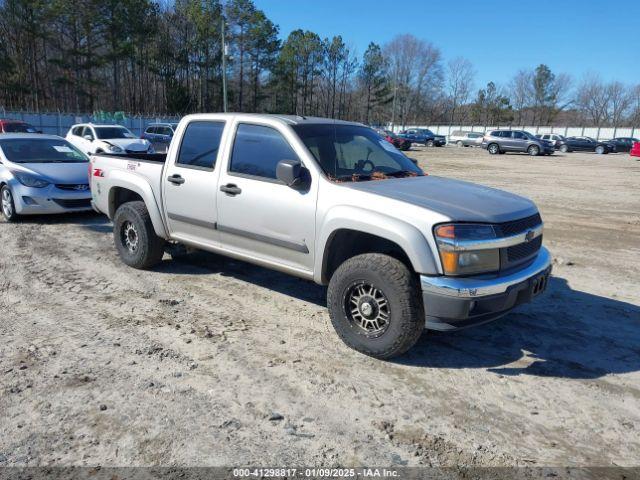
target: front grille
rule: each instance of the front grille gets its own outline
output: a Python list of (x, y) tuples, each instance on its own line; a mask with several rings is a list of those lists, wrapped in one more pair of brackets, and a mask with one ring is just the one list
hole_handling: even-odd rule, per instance
[(77, 208), (90, 208), (90, 199), (52, 199), (55, 203), (64, 208), (74, 209)]
[(89, 190), (89, 185), (87, 184), (56, 184), (55, 186), (59, 189), (65, 190), (80, 191), (85, 191)]
[[(501, 270), (509, 269), (525, 262), (529, 260), (537, 254), (542, 245), (542, 235), (541, 235), (528, 242), (524, 242), (507, 248), (500, 249), (501, 265)], [(523, 233), (542, 224), (542, 220), (538, 212), (528, 217), (496, 225), (497, 234), (502, 237), (507, 237)]]
[(541, 235), (529, 242), (523, 243), (506, 248), (506, 252), (508, 261), (510, 263), (516, 262), (527, 258), (537, 253), (541, 247), (542, 243), (542, 235)]
[(497, 236), (508, 236), (515, 235), (530, 229), (539, 225), (543, 222), (538, 212), (536, 214), (526, 218), (495, 225), (499, 231)]

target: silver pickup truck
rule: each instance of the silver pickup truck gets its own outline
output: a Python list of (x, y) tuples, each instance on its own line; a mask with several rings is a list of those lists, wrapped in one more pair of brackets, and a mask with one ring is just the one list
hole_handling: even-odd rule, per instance
[(543, 223), (534, 203), (513, 194), (457, 180), (425, 175), (411, 160), (362, 124), (296, 116), (237, 114), (197, 114), (183, 118), (165, 155), (93, 155), (90, 170), (93, 207), (113, 220), (115, 245), (124, 263), (136, 268), (151, 268), (178, 245), (215, 252), (328, 285), (327, 305), (335, 330), (348, 346), (376, 358), (389, 358), (403, 353), (413, 346), (424, 329), (451, 330), (491, 321), (545, 291), (551, 268), (550, 255), (542, 245)]

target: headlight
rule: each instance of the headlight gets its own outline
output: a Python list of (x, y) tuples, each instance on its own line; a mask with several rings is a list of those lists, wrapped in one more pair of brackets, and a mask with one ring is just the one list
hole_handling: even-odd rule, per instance
[(108, 144), (107, 147), (108, 150), (113, 153), (119, 153), (123, 151), (122, 148), (116, 145), (114, 145)]
[(21, 173), (14, 173), (15, 178), (23, 185), (28, 187), (39, 188), (47, 187), (50, 183), (44, 180), (29, 174)]
[(496, 233), (493, 226), (481, 224), (446, 224), (435, 227), (434, 233), (438, 247), (444, 274), (455, 276), (494, 272), (500, 269), (500, 254), (498, 248), (483, 248), (482, 241), (489, 241), (496, 238)]

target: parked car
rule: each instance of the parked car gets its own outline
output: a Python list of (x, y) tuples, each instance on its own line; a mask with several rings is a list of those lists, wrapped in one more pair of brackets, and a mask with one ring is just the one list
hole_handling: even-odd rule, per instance
[(404, 151), (408, 151), (412, 146), (412, 142), (405, 138), (400, 137), (394, 133), (388, 130), (383, 130), (377, 129), (376, 132), (384, 139), (393, 145), (400, 150)]
[(564, 153), (568, 152), (585, 151), (601, 154), (616, 153), (616, 148), (615, 144), (596, 140), (590, 137), (582, 136), (573, 136), (571, 137), (567, 137), (556, 142), (556, 148)]
[(388, 147), (374, 130), (357, 123), (314, 118), (247, 114), (197, 114), (182, 118), (173, 140), (181, 146), (170, 150), (168, 155), (96, 155), (91, 158), (91, 188), (95, 208), (113, 220), (115, 245), (122, 261), (133, 268), (150, 268), (180, 244), (240, 259), (328, 285), (327, 303), (333, 326), (344, 342), (354, 349), (376, 358), (389, 358), (406, 352), (417, 340), (424, 329), (452, 330), (496, 319), (520, 304), (531, 300), (545, 290), (551, 269), (551, 255), (542, 245), (543, 222), (532, 201), (513, 194), (461, 181), (426, 175), (397, 149)]
[(427, 129), (419, 129), (412, 129), (404, 130), (398, 135), (402, 138), (405, 138), (409, 140), (414, 143), (420, 143), (430, 147), (434, 146), (439, 147), (446, 145), (446, 137), (441, 135), (434, 134), (431, 130)]
[(71, 127), (66, 136), (67, 140), (83, 152), (89, 155), (97, 153), (154, 153), (153, 147), (149, 141), (144, 139), (139, 139), (129, 130), (125, 126), (104, 124), (104, 125), (87, 123), (89, 124), (78, 124)]
[(635, 142), (630, 152), (630, 154), (631, 156), (640, 157), (640, 142)]
[(554, 145), (550, 142), (536, 137), (528, 132), (520, 130), (496, 130), (490, 132), (483, 137), (482, 144), (482, 148), (486, 149), (491, 154), (502, 154), (508, 152), (523, 152), (533, 156), (542, 155), (550, 155), (554, 153)]
[(91, 210), (88, 176), (88, 160), (87, 156), (61, 137), (41, 134), (1, 134), (0, 139), (0, 195), (3, 215), (7, 221), (14, 222), (22, 215), (73, 212), (87, 210)]
[(449, 137), (448, 144), (454, 144), (459, 147), (464, 147), (479, 146), (481, 145), (484, 134), (479, 132), (457, 131), (453, 131)]
[(6, 119), (0, 119), (0, 133), (43, 133), (35, 127), (23, 121), (18, 120)]
[(537, 134), (536, 137), (541, 139), (546, 140), (554, 144), (554, 149), (558, 150), (565, 138), (564, 136), (557, 134)]
[(640, 142), (638, 139), (630, 137), (617, 137), (610, 140), (607, 140), (606, 143), (614, 145), (615, 151), (619, 153), (626, 152), (630, 152), (633, 147), (634, 143)]
[(173, 137), (178, 124), (176, 123), (155, 123), (147, 126), (141, 137), (151, 143), (156, 151), (167, 151), (170, 143)]

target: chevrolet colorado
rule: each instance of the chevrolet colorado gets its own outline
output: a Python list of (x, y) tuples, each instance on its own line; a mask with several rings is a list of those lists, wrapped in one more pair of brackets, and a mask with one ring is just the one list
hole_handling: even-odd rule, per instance
[(327, 304), (334, 329), (347, 345), (372, 357), (387, 358), (402, 354), (415, 344), (424, 329), (451, 330), (491, 321), (543, 292), (551, 269), (550, 255), (542, 245), (542, 220), (535, 205), (527, 199), (506, 192), (461, 181), (425, 175), (414, 163), (371, 129), (356, 123), (295, 116), (239, 114), (199, 114), (186, 116), (179, 124), (166, 154), (94, 155), (90, 161), (92, 206), (112, 218), (115, 246), (125, 264), (137, 268), (149, 268), (160, 262), (165, 251), (178, 245), (207, 250), (292, 274), (327, 286)]

